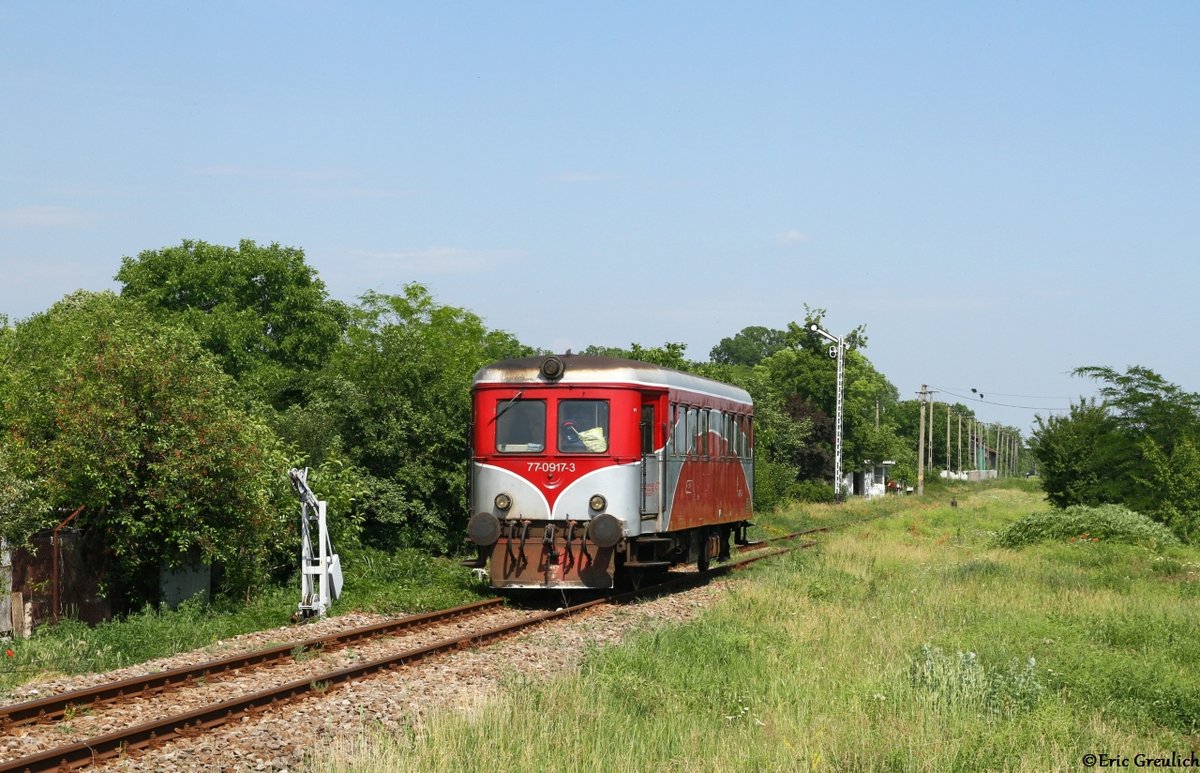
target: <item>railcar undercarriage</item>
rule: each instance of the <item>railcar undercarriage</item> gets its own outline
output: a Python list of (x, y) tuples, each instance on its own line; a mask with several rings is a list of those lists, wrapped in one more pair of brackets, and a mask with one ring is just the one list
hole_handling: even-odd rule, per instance
[(615, 535), (601, 519), (592, 521), (565, 521), (506, 520), (498, 522), (493, 545), (477, 545), (480, 556), (470, 565), (481, 568), (488, 565), (490, 584), (496, 588), (610, 588), (627, 580), (637, 584), (643, 574), (659, 572), (679, 564), (695, 563), (701, 571), (707, 570), (711, 562), (728, 560), (730, 553), (730, 543), (747, 544), (748, 521), (626, 538)]

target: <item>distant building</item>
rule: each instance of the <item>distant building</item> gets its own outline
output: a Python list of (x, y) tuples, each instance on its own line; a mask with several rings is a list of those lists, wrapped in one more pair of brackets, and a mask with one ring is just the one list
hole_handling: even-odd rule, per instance
[(887, 472), (889, 468), (895, 465), (894, 461), (888, 460), (876, 463), (869, 460), (864, 460), (864, 469), (847, 474), (846, 479), (842, 484), (854, 494), (868, 499), (885, 495), (887, 491)]

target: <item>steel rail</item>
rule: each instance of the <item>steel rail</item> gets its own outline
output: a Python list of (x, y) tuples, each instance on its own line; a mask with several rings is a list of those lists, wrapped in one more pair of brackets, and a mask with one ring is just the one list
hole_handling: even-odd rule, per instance
[(498, 597), (456, 607), (417, 614), (295, 643), (234, 655), (207, 662), (129, 678), (26, 702), (0, 707), (0, 728), (6, 729), (17, 726), (55, 720), (65, 715), (69, 710), (177, 689), (213, 675), (291, 658), (301, 653), (317, 649), (332, 649), (356, 641), (477, 614), (499, 605), (504, 601)]
[(774, 543), (784, 541), (790, 541), (805, 535), (821, 532), (831, 531), (835, 527), (831, 526), (811, 528), (775, 537), (771, 537), (761, 540), (757, 540), (741, 545), (737, 546), (736, 551), (742, 553), (764, 548), (764, 546)]

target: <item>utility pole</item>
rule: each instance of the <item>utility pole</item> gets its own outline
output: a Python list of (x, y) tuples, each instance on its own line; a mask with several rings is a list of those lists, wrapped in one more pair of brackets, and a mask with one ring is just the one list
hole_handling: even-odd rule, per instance
[(968, 440), (967, 445), (969, 457), (969, 461), (968, 459), (970, 469), (974, 469), (975, 464), (974, 439), (973, 429), (974, 417), (968, 418), (967, 427)]
[(946, 429), (946, 475), (948, 482), (950, 478), (951, 462), (951, 438), (950, 413), (949, 404), (947, 404)]
[(918, 463), (917, 494), (922, 496), (924, 488), (924, 456), (925, 452), (924, 448), (925, 432), (925, 403), (927, 386), (923, 384), (920, 391), (919, 432)]
[(957, 438), (958, 442), (957, 453), (957, 469), (960, 475), (962, 471), (962, 413), (957, 414), (958, 422), (958, 431)]
[(928, 454), (928, 470), (932, 472), (934, 465), (934, 446), (933, 441), (934, 435), (935, 411), (936, 401), (931, 398), (929, 406), (929, 417), (927, 446)]
[(976, 420), (973, 416), (968, 423), (969, 444), (971, 456), (970, 464), (971, 470), (978, 470), (978, 464), (977, 436), (976, 425)]

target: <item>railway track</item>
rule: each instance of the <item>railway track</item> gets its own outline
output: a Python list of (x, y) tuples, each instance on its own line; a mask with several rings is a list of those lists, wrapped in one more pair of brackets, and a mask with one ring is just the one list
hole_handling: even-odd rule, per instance
[[(174, 713), (14, 759), (0, 761), (0, 771), (67, 769), (84, 767), (149, 748), (157, 748), (179, 738), (197, 736), (222, 725), (313, 695), (323, 694), (333, 687), (454, 651), (484, 645), (551, 621), (580, 614), (591, 608), (698, 585), (760, 560), (814, 543), (774, 549), (767, 544), (796, 539), (810, 530), (747, 546), (760, 554), (718, 566), (705, 573), (682, 573), (652, 587), (601, 597), (549, 611), (529, 614), (461, 634), (447, 635), (380, 656), (361, 659), (351, 665), (311, 674), (189, 710)], [(463, 623), (501, 610), (501, 599), (489, 599), (460, 607), (403, 618), (322, 637), (102, 685), (0, 708), (0, 723), (8, 730), (36, 723), (52, 723), (115, 705), (203, 685), (232, 673), (272, 667), (316, 653), (326, 653), (364, 641)]]

